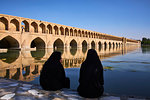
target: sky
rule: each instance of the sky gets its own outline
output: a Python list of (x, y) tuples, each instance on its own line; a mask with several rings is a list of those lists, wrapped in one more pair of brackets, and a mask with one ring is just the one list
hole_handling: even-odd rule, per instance
[(150, 0), (0, 0), (0, 14), (6, 14), (11, 15), (28, 18), (40, 20), (59, 24), (75, 27), (81, 28), (98, 32), (100, 32), (117, 36), (124, 37), (131, 39), (142, 39), (142, 37), (150, 38)]

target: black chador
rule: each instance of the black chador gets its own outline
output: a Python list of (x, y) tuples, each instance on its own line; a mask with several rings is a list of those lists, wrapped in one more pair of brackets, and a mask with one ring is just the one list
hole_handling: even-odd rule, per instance
[(103, 77), (103, 67), (99, 58), (96, 51), (93, 49), (89, 49), (91, 50), (88, 50), (87, 56), (85, 61), (82, 64), (80, 70), (79, 85), (77, 90), (79, 94), (80, 95), (87, 98), (95, 98), (100, 97), (103, 93), (104, 89), (103, 86), (104, 82)]
[(69, 78), (66, 78), (64, 69), (60, 61), (61, 59), (61, 53), (59, 52), (53, 52), (51, 56), (49, 58), (45, 63), (43, 66), (40, 76), (40, 83), (41, 87), (45, 90), (53, 90), (51, 91), (59, 90), (63, 88), (69, 88), (70, 86), (70, 82)]

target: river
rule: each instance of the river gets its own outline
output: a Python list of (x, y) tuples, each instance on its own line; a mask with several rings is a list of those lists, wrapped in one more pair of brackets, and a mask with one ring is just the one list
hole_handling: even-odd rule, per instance
[[(145, 47), (133, 46), (125, 46), (127, 47), (104, 48), (106, 49), (100, 48), (97, 51), (97, 52), (102, 62), (102, 64), (104, 68), (104, 88), (106, 93), (119, 95), (142, 96), (150, 97), (150, 85), (149, 87), (150, 81), (150, 47), (146, 46)], [(0, 53), (0, 77), (17, 80), (24, 81), (35, 84), (39, 84), (39, 78), (40, 72), (44, 63), (48, 58), (50, 55), (54, 50), (52, 49), (46, 49), (44, 50), (28, 51), (20, 50), (9, 50), (6, 52), (4, 51)], [(87, 51), (87, 49), (81, 49), (74, 48), (70, 49), (61, 49), (63, 62), (62, 63), (65, 68), (66, 74), (69, 77), (71, 81), (71, 89), (72, 89), (76, 90), (78, 85), (79, 74), (81, 63), (85, 60)]]

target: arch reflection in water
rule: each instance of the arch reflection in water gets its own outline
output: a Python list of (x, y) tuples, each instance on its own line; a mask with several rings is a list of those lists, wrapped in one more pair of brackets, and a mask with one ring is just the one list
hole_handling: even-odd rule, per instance
[[(49, 57), (54, 50), (52, 49), (48, 49), (44, 50), (40, 49), (35, 50), (37, 51), (20, 51), (8, 50), (8, 52), (4, 53), (0, 53), (0, 65), (1, 67), (0, 72), (0, 77), (4, 77), (6, 78), (19, 80), (24, 81), (34, 81), (34, 78), (39, 76), (40, 74), (40, 72), (44, 63)], [(65, 68), (72, 68), (77, 67), (78, 69), (84, 60), (85, 60), (87, 51), (87, 45), (83, 43), (84, 47), (81, 49), (74, 48), (70, 48), (70, 50), (63, 48), (60, 49), (60, 51), (66, 51), (62, 53), (62, 63)], [(102, 46), (100, 50), (97, 50), (97, 52), (99, 56), (102, 60), (107, 58), (119, 55), (123, 55), (127, 53), (136, 49), (135, 47), (118, 47), (113, 49), (112, 47), (109, 51), (109, 49), (105, 49)], [(58, 47), (57, 50), (59, 51)]]
[(2, 61), (10, 64), (16, 61), (17, 58), (18, 60), (19, 54), (20, 51), (18, 50), (14, 50), (8, 49), (8, 51), (3, 53), (0, 53), (0, 58)]
[(35, 51), (31, 51), (31, 53), (32, 57), (36, 59), (37, 60), (39, 60), (45, 56), (45, 49), (38, 49)]

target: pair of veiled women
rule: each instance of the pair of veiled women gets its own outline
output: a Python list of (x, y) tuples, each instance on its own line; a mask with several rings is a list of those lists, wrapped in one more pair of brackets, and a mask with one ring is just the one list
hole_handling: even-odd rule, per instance
[[(86, 60), (82, 63), (80, 71), (79, 84), (77, 91), (78, 91), (79, 95), (88, 98), (95, 98), (100, 97), (103, 93), (104, 89), (103, 86), (104, 82), (103, 77), (103, 67), (99, 58), (96, 51), (93, 49), (89, 49), (87, 55)], [(61, 53), (59, 52), (53, 52), (49, 59), (46, 61), (43, 67), (40, 77), (40, 85), (41, 85), (43, 89), (48, 90), (59, 90), (63, 88), (69, 88), (70, 84), (70, 82), (69, 78), (66, 78), (64, 69), (60, 61), (61, 59)]]

